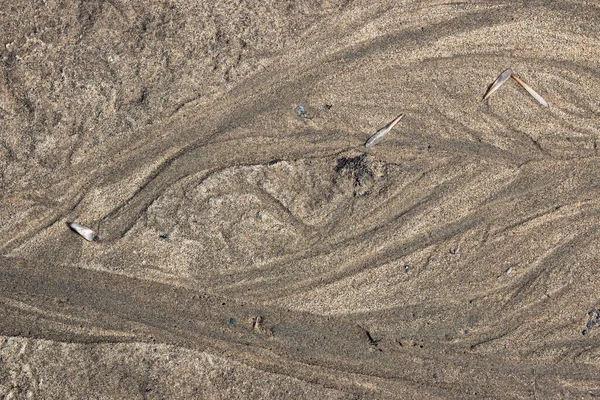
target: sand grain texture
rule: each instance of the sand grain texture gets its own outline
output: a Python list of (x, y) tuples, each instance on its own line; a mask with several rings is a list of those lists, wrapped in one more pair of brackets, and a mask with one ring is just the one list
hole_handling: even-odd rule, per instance
[[(600, 107), (600, 7), (593, 1), (530, 2), (338, 1), (159, 2), (115, 1), (48, 2), (0, 1), (0, 236), (0, 398), (590, 398), (600, 396), (600, 328), (583, 334), (591, 311), (600, 307), (597, 282), (600, 253), (600, 159), (597, 148)], [(499, 73), (510, 67), (551, 105), (547, 110), (511, 79), (484, 102), (481, 98)], [(364, 142), (401, 112), (406, 116), (378, 145), (365, 150)], [(101, 239), (90, 243), (68, 229), (67, 220), (91, 228)]]

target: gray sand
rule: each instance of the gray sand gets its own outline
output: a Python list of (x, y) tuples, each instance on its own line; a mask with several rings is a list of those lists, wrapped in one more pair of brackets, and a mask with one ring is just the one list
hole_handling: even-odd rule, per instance
[[(600, 107), (600, 7), (593, 1), (527, 2), (501, 1), (441, 3), (437, 1), (263, 1), (223, 2), (182, 0), (169, 2), (135, 1), (36, 2), (0, 0), (0, 236), (0, 398), (309, 398), (583, 398), (600, 396), (600, 331), (588, 313), (600, 307), (597, 270), (600, 263), (600, 159), (597, 148)], [(498, 74), (510, 67), (551, 105), (546, 109), (511, 79), (485, 101), (481, 99)], [(406, 116), (377, 145), (365, 150), (364, 142), (402, 112)], [(101, 240), (88, 242), (67, 227), (72, 220), (93, 229)]]

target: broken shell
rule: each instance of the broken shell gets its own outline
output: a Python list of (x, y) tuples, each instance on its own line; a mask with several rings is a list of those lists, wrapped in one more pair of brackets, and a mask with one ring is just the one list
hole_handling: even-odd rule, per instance
[(512, 73), (512, 77), (524, 88), (528, 91), (530, 95), (531, 95), (541, 104), (546, 107), (549, 107), (548, 103), (536, 92), (528, 85), (524, 82), (518, 77)]
[(403, 118), (404, 114), (400, 114), (400, 115), (386, 126), (378, 131), (372, 136), (369, 138), (365, 144), (365, 148), (369, 148), (380, 142), (389, 131)]
[(76, 223), (68, 223), (68, 225), (72, 230), (76, 232), (88, 241), (93, 241), (98, 240), (98, 237), (95, 235), (93, 230), (89, 228)]
[(514, 72), (510, 69), (508, 69), (501, 73), (488, 90), (485, 95), (483, 99), (484, 100), (485, 100), (494, 92), (505, 82), (507, 81), (513, 73)]

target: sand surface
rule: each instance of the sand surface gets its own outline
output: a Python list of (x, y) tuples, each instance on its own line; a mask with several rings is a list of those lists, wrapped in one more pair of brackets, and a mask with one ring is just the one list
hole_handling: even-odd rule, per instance
[[(276, 1), (24, 1), (2, 0), (0, 12), (0, 398), (152, 398), (309, 398), (591, 398), (600, 396), (600, 319), (594, 310), (600, 307), (600, 156), (598, 152), (600, 105), (600, 7), (596, 1)], [(481, 98), (498, 75), (509, 67), (550, 103), (545, 109), (511, 78), (485, 102)], [(365, 141), (401, 113), (406, 115), (380, 143), (366, 150)], [(72, 220), (94, 229), (100, 240), (89, 243), (68, 228)]]

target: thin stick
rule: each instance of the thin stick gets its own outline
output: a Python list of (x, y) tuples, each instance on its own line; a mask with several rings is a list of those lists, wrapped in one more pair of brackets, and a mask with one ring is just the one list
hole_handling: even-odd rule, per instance
[(512, 74), (512, 77), (524, 88), (541, 104), (546, 107), (549, 107), (548, 103), (536, 92), (528, 85), (519, 78), (516, 75)]
[(365, 148), (369, 148), (375, 145), (380, 142), (389, 131), (403, 118), (404, 114), (400, 114), (398, 117), (391, 122), (385, 127), (376, 132), (374, 135), (369, 138), (365, 144)]
[(508, 69), (501, 73), (488, 90), (485, 95), (483, 99), (484, 101), (504, 83), (509, 79), (513, 72), (511, 69)]

